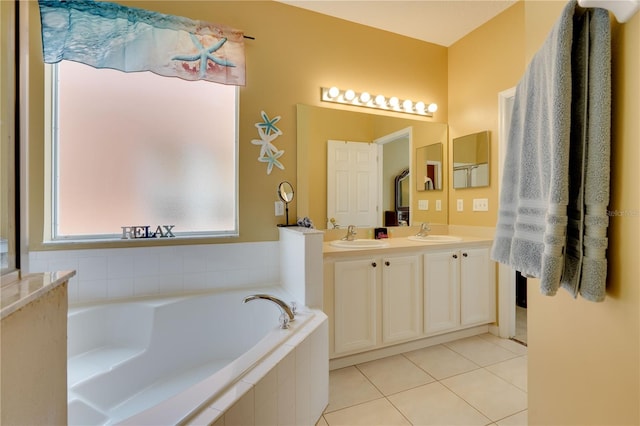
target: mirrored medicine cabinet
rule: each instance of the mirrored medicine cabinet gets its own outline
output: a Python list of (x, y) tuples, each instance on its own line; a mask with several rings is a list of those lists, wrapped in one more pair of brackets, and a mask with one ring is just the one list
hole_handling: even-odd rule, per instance
[(453, 188), (457, 189), (489, 186), (489, 178), (490, 172), (489, 165), (490, 151), (490, 139), (489, 130), (454, 138), (452, 141), (453, 147)]

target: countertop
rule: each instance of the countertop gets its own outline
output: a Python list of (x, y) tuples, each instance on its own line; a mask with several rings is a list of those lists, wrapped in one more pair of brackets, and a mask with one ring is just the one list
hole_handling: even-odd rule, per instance
[(3, 285), (0, 289), (0, 319), (4, 319), (7, 316), (41, 297), (61, 284), (67, 281), (77, 273), (74, 271), (60, 271), (62, 272), (40, 273), (27, 274), (16, 280)]
[(363, 248), (343, 248), (332, 246), (330, 241), (323, 242), (323, 251), (325, 258), (330, 257), (341, 257), (345, 255), (369, 255), (379, 253), (383, 254), (390, 251), (399, 252), (422, 250), (450, 249), (462, 246), (466, 247), (477, 246), (486, 246), (492, 243), (493, 238), (457, 235), (453, 235), (462, 239), (461, 241), (451, 242), (429, 242), (415, 241), (411, 240), (406, 237), (395, 237), (379, 240), (387, 243), (387, 246), (374, 248), (369, 247)]

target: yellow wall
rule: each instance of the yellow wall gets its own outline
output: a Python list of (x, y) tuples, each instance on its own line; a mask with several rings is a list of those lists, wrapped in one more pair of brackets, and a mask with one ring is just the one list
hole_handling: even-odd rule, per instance
[[(639, 171), (640, 109), (639, 94), (640, 13), (627, 23), (620, 25), (613, 21), (612, 45), (613, 93), (611, 191), (610, 211), (624, 212), (628, 216), (611, 216), (609, 231), (607, 298), (602, 304), (573, 299), (562, 289), (555, 298), (540, 295), (537, 281), (531, 282), (528, 289), (528, 367), (529, 425), (640, 425), (640, 301), (638, 255), (640, 230)], [(565, 2), (526, 2), (527, 58), (531, 58), (538, 49), (560, 13)]]
[[(296, 185), (296, 104), (320, 105), (320, 87), (334, 85), (389, 95), (437, 103), (439, 107), (432, 120), (438, 122), (447, 122), (447, 52), (446, 48), (270, 1), (119, 1), (125, 5), (224, 24), (241, 29), (256, 40), (246, 40), (247, 84), (240, 92), (239, 173), (240, 196), (239, 203), (240, 237), (232, 239), (200, 240), (196, 242), (231, 242), (277, 240), (277, 226), (283, 219), (274, 216), (274, 203), (277, 199), (276, 190), (280, 182), (286, 180), (293, 184), (300, 197), (305, 188)], [(29, 20), (31, 36), (30, 117), (30, 250), (42, 249), (44, 206), (43, 91), (39, 16), (36, 3), (32, 1)], [(279, 127), (283, 132), (276, 145), (285, 152), (281, 159), (286, 170), (275, 169), (267, 176), (265, 164), (257, 161), (259, 150), (250, 141), (258, 136), (254, 124), (259, 121), (262, 109), (270, 116), (280, 115)], [(290, 205), (290, 216), (297, 217), (297, 201)], [(122, 245), (114, 243), (102, 246)]]
[[(449, 158), (452, 158), (452, 140), (458, 137), (486, 130), (490, 130), (490, 186), (481, 188), (449, 189), (449, 224), (494, 227), (497, 219), (498, 188), (498, 93), (515, 86), (523, 74), (525, 65), (524, 50), (524, 2), (519, 2), (449, 47)], [(472, 212), (472, 202), (474, 198), (489, 198), (489, 212)], [(459, 213), (456, 208), (457, 199), (463, 199), (464, 211)], [(450, 169), (449, 181), (453, 179)]]

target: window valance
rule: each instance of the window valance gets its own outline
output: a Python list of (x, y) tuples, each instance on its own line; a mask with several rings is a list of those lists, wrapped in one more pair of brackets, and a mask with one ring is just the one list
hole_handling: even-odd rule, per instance
[(45, 63), (56, 63), (62, 60), (76, 61), (98, 68), (111, 68), (127, 72), (150, 71), (163, 76), (173, 76), (188, 80), (204, 80), (233, 85), (245, 85), (244, 35), (242, 31), (216, 24), (134, 8), (127, 7), (112, 3), (87, 0), (39, 0), (42, 28), (43, 55)]

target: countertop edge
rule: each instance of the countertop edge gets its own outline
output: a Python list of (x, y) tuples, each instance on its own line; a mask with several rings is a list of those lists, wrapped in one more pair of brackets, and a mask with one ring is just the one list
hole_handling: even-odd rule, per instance
[(23, 275), (20, 279), (4, 285), (0, 289), (0, 302), (1, 306), (0, 313), (1, 320), (38, 299), (67, 281), (75, 275), (77, 271), (60, 271), (58, 272), (36, 273)]
[(399, 251), (401, 252), (408, 251), (427, 251), (457, 248), (462, 246), (466, 247), (473, 246), (484, 246), (489, 245), (493, 242), (493, 238), (472, 237), (466, 236), (460, 236), (463, 241), (435, 243), (425, 243), (408, 240), (406, 237), (390, 238), (386, 241), (390, 244), (386, 247), (368, 248), (339, 248), (330, 245), (330, 241), (323, 242), (323, 255), (325, 259), (349, 256), (380, 254)]

